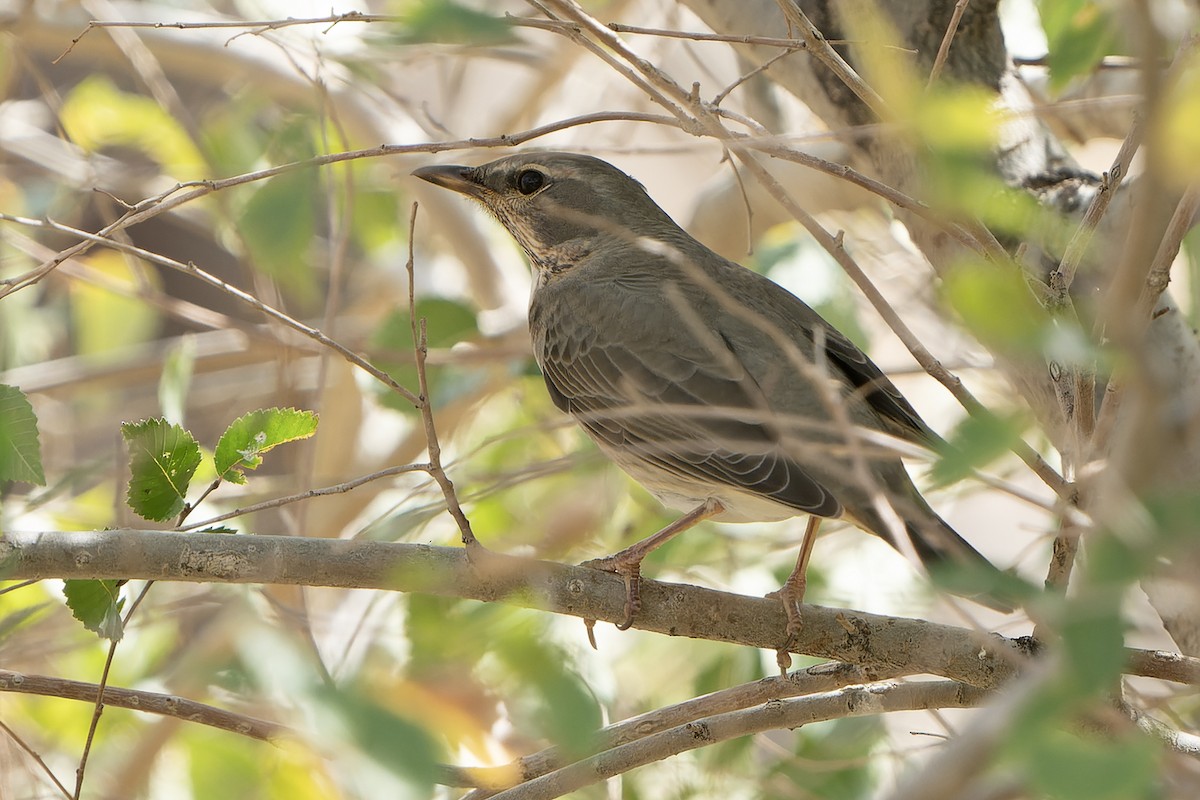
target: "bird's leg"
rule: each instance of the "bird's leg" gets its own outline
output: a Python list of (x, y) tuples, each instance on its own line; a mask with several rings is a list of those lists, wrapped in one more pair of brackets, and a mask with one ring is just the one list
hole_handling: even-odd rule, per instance
[(704, 520), (725, 511), (724, 505), (715, 499), (709, 500), (648, 537), (613, 555), (584, 562), (581, 566), (615, 573), (624, 579), (626, 590), (625, 616), (621, 624), (616, 625), (619, 630), (626, 630), (631, 626), (635, 615), (640, 608), (640, 564), (647, 555), (679, 534)]
[(795, 567), (780, 589), (775, 593), (782, 602), (787, 621), (785, 642), (777, 652), (777, 662), (782, 674), (786, 674), (791, 665), (792, 660), (790, 651), (803, 625), (800, 606), (806, 590), (807, 582), (806, 574), (816, 537), (822, 518), (812, 514), (808, 521)]

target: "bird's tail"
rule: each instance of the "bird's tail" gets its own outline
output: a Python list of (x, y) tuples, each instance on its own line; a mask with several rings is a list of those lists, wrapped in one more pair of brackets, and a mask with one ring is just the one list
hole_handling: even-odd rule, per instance
[(955, 581), (951, 591), (1002, 613), (1009, 613), (1015, 610), (1015, 599), (1008, 596), (1004, 589), (1008, 582), (1003, 573), (964, 539), (938, 515), (926, 506), (928, 513), (923, 515), (920, 523), (905, 520), (906, 530), (914, 548), (927, 570), (934, 573), (955, 565), (971, 576), (978, 576), (978, 586), (964, 586), (961, 581)]

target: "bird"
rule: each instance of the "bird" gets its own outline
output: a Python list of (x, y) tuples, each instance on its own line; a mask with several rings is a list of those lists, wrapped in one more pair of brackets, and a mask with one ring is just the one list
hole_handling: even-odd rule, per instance
[[(616, 554), (584, 563), (623, 576), (626, 588), (625, 614), (618, 628), (629, 628), (640, 608), (640, 564), (649, 551), (705, 519), (734, 522), (776, 521), (808, 513), (809, 519), (795, 570), (779, 591), (788, 623), (780, 659), (801, 628), (800, 609), (813, 542), (821, 519), (842, 517), (904, 551), (898, 536), (905, 536), (926, 567), (950, 562), (997, 570), (930, 507), (911, 480), (895, 449), (880, 444), (881, 434), (934, 449), (941, 441), (883, 372), (859, 347), (795, 295), (762, 275), (714, 253), (673, 221), (637, 180), (600, 158), (568, 152), (526, 151), (476, 166), (440, 165), (415, 169), (413, 176), (476, 200), (504, 226), (524, 251), (534, 271), (528, 319), (534, 354), (553, 404), (575, 419), (608, 457), (667, 506), (686, 512), (670, 525)], [(902, 521), (890, 525), (878, 499), (883, 495)], [(1003, 599), (972, 597), (1000, 610), (1012, 610)]]

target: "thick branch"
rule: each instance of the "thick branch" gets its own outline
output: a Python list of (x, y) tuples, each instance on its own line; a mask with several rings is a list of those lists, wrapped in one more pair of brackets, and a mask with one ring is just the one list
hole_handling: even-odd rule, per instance
[[(471, 563), (462, 549), (423, 545), (280, 536), (184, 533), (124, 529), (98, 532), (11, 532), (0, 535), (0, 573), (6, 579), (80, 578), (276, 584), (381, 589), (502, 602), (590, 619), (615, 622), (624, 618), (625, 587), (620, 577), (586, 568), (492, 554)], [(1026, 659), (1027, 647), (1022, 641), (927, 621), (805, 605), (804, 625), (793, 652), (908, 674), (929, 673), (985, 688), (1005, 683)], [(749, 597), (691, 586), (643, 580), (643, 607), (634, 625), (643, 630), (776, 650), (784, 637), (786, 620), (779, 603), (773, 599)], [(1200, 685), (1200, 659), (1130, 650), (1131, 673)]]

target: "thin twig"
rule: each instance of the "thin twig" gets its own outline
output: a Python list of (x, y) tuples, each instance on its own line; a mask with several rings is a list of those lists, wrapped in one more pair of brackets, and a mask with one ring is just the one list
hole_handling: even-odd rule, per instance
[(823, 35), (794, 0), (776, 0), (789, 24), (795, 26), (811, 53), (820, 61), (881, 119), (893, 119), (886, 102), (872, 87), (870, 87), (862, 78), (830, 45)]
[(425, 463), (414, 463), (386, 468), (339, 484), (306, 491), (257, 503), (214, 516), (200, 522), (177, 526), (176, 530), (185, 531), (201, 528), (233, 518), (313, 498), (338, 494), (347, 492), (367, 483), (386, 477), (412, 472), (429, 470), (429, 465)]
[[(279, 740), (288, 733), (288, 729), (276, 723), (221, 709), (174, 695), (141, 690), (104, 686), (104, 705), (164, 716), (201, 724), (263, 741)], [(35, 675), (0, 669), (0, 692), (6, 692), (60, 698), (95, 703), (100, 694), (101, 686), (96, 684), (40, 675)]]
[(10, 586), (0, 588), (0, 595), (39, 583), (39, 579), (31, 579), (29, 580), (22, 581)]
[(764, 72), (770, 67), (781, 60), (792, 54), (795, 50), (790, 50), (777, 54), (763, 63), (740, 76), (733, 82), (715, 96), (711, 102), (713, 106), (719, 106), (728, 95), (741, 85)]
[[(1145, 133), (1144, 114), (1135, 112), (1130, 128), (1109, 170), (1105, 174), (1098, 192), (1093, 198), (1079, 226), (1068, 243), (1058, 267), (1050, 276), (1050, 285), (1060, 305), (1068, 302), (1068, 292), (1092, 238), (1114, 195), (1128, 173), (1134, 155), (1140, 146)], [(1200, 34), (1191, 34), (1182, 41), (1163, 80), (1164, 85), (1171, 85), (1189, 61), (1188, 56), (1200, 41)]]
[(1115, 193), (1128, 173), (1134, 155), (1140, 146), (1144, 133), (1144, 126), (1140, 115), (1135, 112), (1129, 131), (1108, 171), (1103, 174), (1102, 180), (1077, 229), (1070, 239), (1057, 268), (1049, 275), (1049, 285), (1053, 295), (1053, 302), (1058, 308), (1069, 304), (1069, 290), (1093, 236)]
[[(110, 643), (100, 681), (97, 687), (94, 711), (88, 730), (85, 744), (76, 773), (76, 782), (74, 800), (80, 800), (86, 767), (96, 731), (105, 706), (105, 691), (118, 644), (121, 640), (115, 637)], [(122, 621), (122, 630), (127, 627), (131, 618), (146, 597), (155, 580), (149, 579), (131, 605)]]
[(192, 262), (183, 263), (151, 251), (109, 238), (102, 233), (96, 234), (49, 220), (43, 221), (0, 214), (0, 220), (12, 221), (35, 227), (42, 227), (70, 234), (92, 244), (97, 244), (120, 251), (192, 276), (222, 291), (259, 312), (336, 352), (349, 362), (358, 367), (416, 406), (418, 396), (398, 383), (388, 374), (340, 343), (327, 336), (320, 330), (307, 325), (263, 302), (252, 294), (230, 284), (202, 269)]
[(116, 649), (120, 639), (113, 639), (109, 645), (100, 681), (97, 687), (93, 713), (88, 729), (84, 746), (76, 772), (76, 782), (72, 800), (80, 800), (85, 774), (86, 767), (98, 725), (104, 709), (105, 691)]
[[(679, 127), (679, 121), (662, 115), (633, 112), (597, 112), (560, 120), (513, 134), (411, 145), (381, 145), (376, 147), (318, 156), (227, 178), (181, 182), (161, 193), (133, 204), (125, 204), (130, 211), (99, 231), (92, 237), (60, 252), (54, 258), (23, 275), (0, 282), (0, 298), (38, 282), (65, 261), (83, 254), (99, 241), (103, 241), (118, 231), (128, 228), (212, 193), (252, 182), (266, 179), (298, 170), (358, 159), (421, 152), (431, 153), (474, 148), (507, 148), (559, 131), (582, 125), (608, 121), (638, 121)], [(36, 224), (40, 221), (3, 213), (0, 220)]]
[(55, 65), (72, 52), (76, 45), (92, 30), (108, 28), (173, 29), (214, 29), (253, 28), (249, 33), (256, 34), (296, 26), (319, 24), (333, 25), (344, 22), (376, 22), (405, 23), (405, 18), (392, 15), (365, 14), (357, 11), (351, 11), (343, 14), (331, 15), (325, 17), (243, 21), (216, 20), (201, 22), (163, 22), (109, 21), (91, 20), (83, 31), (71, 40), (66, 50), (50, 62)]
[(945, 33), (938, 49), (927, 85), (931, 86), (937, 81), (946, 62), (951, 45), (960, 23), (962, 17), (968, 4), (969, 0), (957, 0)]
[[(702, 718), (787, 698), (832, 691), (851, 685), (899, 678), (904, 676), (894, 671), (837, 662), (828, 662), (780, 676), (772, 676), (756, 681), (731, 687), (626, 719), (597, 731), (590, 744), (589, 753), (596, 754)], [(583, 754), (553, 746), (520, 758), (506, 766), (486, 768), (466, 768), (476, 781), (472, 785), (492, 791), (517, 785), (518, 781), (528, 781), (562, 768)]]
[(1144, 282), (1133, 311), (1134, 319), (1144, 325), (1151, 321), (1151, 315), (1158, 299), (1169, 283), (1171, 265), (1178, 254), (1184, 237), (1195, 223), (1200, 206), (1200, 185), (1192, 184), (1180, 199), (1165, 230), (1154, 258), (1147, 266)]
[(804, 697), (776, 700), (750, 708), (718, 714), (672, 728), (637, 741), (621, 745), (495, 795), (495, 800), (548, 800), (562, 796), (643, 765), (720, 742), (767, 731), (794, 728), (820, 721), (935, 708), (968, 708), (980, 705), (990, 692), (952, 681), (934, 681), (903, 683), (889, 681), (845, 688)]
[(423, 421), (429, 458), (427, 471), (440, 488), (446, 501), (447, 509), (459, 528), (463, 545), (469, 550), (477, 550), (482, 547), (473, 533), (468, 519), (462, 509), (452, 482), (444, 470), (441, 459), (441, 448), (436, 432), (426, 371), (427, 339), (425, 320), (416, 318), (415, 297), (415, 258), (414, 253), (415, 231), (418, 204), (413, 202), (410, 216), (408, 258), (406, 264), (410, 321), (419, 387), (418, 407)]
[(72, 800), (72, 793), (57, 777), (38, 753), (11, 728), (0, 719), (0, 727), (13, 741), (17, 746), (26, 752), (49, 778), (67, 800)]
[[(649, 28), (614, 22), (610, 22), (606, 26), (615, 32), (699, 41), (706, 41), (777, 47), (793, 50), (808, 49), (807, 43), (800, 39), (745, 35), (733, 35), (703, 32), (689, 32), (667, 29)], [(849, 44), (849, 41), (837, 41), (833, 44)]]

